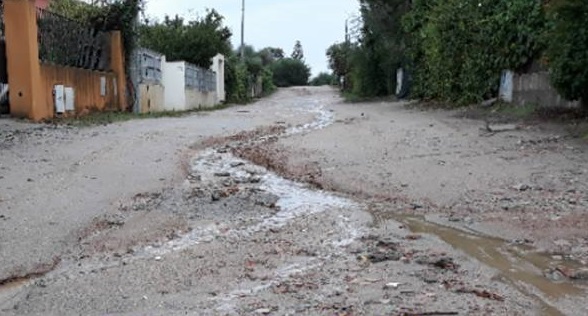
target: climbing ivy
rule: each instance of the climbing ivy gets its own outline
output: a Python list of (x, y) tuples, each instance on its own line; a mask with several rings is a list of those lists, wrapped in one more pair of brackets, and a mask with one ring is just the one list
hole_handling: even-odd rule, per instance
[(505, 69), (522, 70), (529, 67), (540, 55), (545, 46), (542, 39), (547, 23), (541, 3), (537, 1), (519, 0), (415, 0), (411, 9), (403, 18), (404, 30), (411, 35), (408, 41), (408, 53), (410, 57), (414, 83), (413, 92), (414, 97), (435, 99), (465, 104), (496, 95), (501, 71)]
[(551, 79), (553, 84), (563, 96), (573, 100), (581, 99), (583, 104), (584, 108), (588, 109), (588, 3), (584, 0), (566, 0), (556, 2), (553, 6), (549, 8), (549, 20), (552, 26), (549, 33), (549, 42), (546, 61), (548, 63), (551, 73)]

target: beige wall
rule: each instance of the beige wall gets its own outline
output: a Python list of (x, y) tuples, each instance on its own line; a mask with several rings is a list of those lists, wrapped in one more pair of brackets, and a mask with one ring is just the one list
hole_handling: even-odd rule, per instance
[(165, 89), (164, 89), (163, 85), (153, 84), (139, 84), (140, 100), (140, 113), (144, 113), (159, 112), (165, 111), (164, 100)]

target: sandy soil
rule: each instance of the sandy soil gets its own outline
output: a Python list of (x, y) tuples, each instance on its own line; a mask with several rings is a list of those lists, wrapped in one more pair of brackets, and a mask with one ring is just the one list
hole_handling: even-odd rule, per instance
[(586, 253), (586, 178), (585, 145), (554, 132), (558, 130), (533, 125), (488, 136), (481, 121), (458, 119), (451, 112), (410, 109), (402, 103), (344, 104), (330, 88), (292, 88), (250, 106), (182, 118), (148, 120), (81, 129), (0, 121), (0, 309), (6, 315), (475, 315), (584, 315), (588, 312), (582, 275)]

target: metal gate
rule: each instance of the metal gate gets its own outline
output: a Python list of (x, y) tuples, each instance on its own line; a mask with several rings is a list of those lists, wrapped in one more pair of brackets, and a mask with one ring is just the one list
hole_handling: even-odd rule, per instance
[(4, 4), (2, 0), (0, 0), (0, 114), (9, 114), (9, 95), (8, 80), (7, 67), (6, 48), (6, 44), (4, 28)]

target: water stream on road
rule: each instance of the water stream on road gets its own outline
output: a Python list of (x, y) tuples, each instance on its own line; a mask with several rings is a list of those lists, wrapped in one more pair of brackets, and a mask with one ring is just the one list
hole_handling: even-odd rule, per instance
[(558, 300), (568, 297), (584, 297), (588, 292), (585, 286), (567, 281), (555, 282), (550, 280), (543, 275), (543, 271), (558, 265), (573, 269), (584, 267), (580, 263), (571, 261), (557, 261), (547, 254), (539, 253), (529, 246), (510, 244), (499, 238), (489, 237), (435, 224), (427, 221), (423, 218), (412, 216), (398, 216), (394, 218), (405, 224), (414, 233), (432, 234), (454, 247), (475, 258), (486, 265), (499, 271), (502, 280), (512, 285), (526, 295), (534, 298), (541, 302), (544, 315), (564, 315), (556, 306)]

